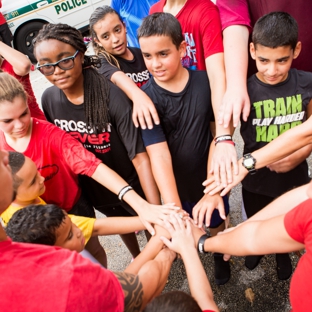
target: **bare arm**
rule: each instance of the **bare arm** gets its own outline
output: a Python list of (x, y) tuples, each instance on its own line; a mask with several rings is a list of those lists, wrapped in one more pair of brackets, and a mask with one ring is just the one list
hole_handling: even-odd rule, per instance
[[(262, 148), (257, 150), (252, 153), (253, 157), (257, 160), (255, 167), (257, 169), (261, 168), (279, 160), (287, 156), (301, 148), (312, 143), (312, 116), (302, 124), (296, 127), (285, 132), (281, 135)], [(233, 182), (224, 188), (224, 187), (219, 185), (215, 183), (214, 178), (205, 181), (204, 185), (207, 186), (205, 192), (213, 194), (222, 190), (221, 195), (225, 195), (229, 191), (236, 185), (241, 182), (248, 173), (248, 172), (242, 165), (242, 159), (240, 159), (238, 164), (239, 170), (239, 174), (233, 177)]]
[(145, 228), (139, 217), (111, 217), (109, 218), (103, 218), (97, 219), (95, 220), (92, 235), (93, 236), (107, 235), (124, 234), (131, 233), (137, 230), (144, 230)]
[(125, 92), (125, 93), (133, 103), (133, 121), (136, 127), (140, 125), (142, 129), (146, 129), (146, 125), (149, 129), (153, 128), (153, 123), (158, 124), (160, 123), (159, 119), (158, 114), (154, 105), (150, 98), (125, 74), (121, 71), (117, 71), (112, 75), (111, 80), (116, 85)]
[(136, 155), (132, 161), (133, 164), (137, 172), (140, 182), (141, 185), (145, 195), (148, 202), (153, 204), (157, 204), (157, 205), (161, 204), (160, 196), (155, 180), (153, 176), (150, 160), (147, 153), (143, 151), (143, 153), (136, 154)]
[(12, 48), (0, 41), (0, 55), (12, 65), (15, 74), (20, 76), (24, 76), (29, 73), (31, 67), (31, 63), (28, 57), (20, 52)]
[(189, 220), (186, 220), (186, 227), (180, 218), (175, 216), (171, 216), (170, 223), (166, 221), (166, 227), (172, 237), (171, 241), (165, 238), (161, 238), (165, 245), (182, 256), (185, 267), (190, 289), (192, 295), (199, 305), (202, 310), (211, 309), (209, 310), (219, 311), (218, 308), (213, 299), (213, 294), (210, 285), (196, 249), (194, 239), (192, 235), (191, 225)]
[(218, 252), (237, 256), (254, 255), (276, 253), (285, 253), (298, 250), (304, 248), (304, 245), (292, 239), (287, 232), (284, 225), (284, 219), (285, 215), (284, 214), (266, 220), (245, 222), (230, 232), (226, 233), (210, 238), (205, 241), (204, 247), (205, 251)]
[(153, 144), (146, 147), (148, 154), (150, 158), (152, 167), (152, 171), (161, 194), (162, 198), (165, 203), (175, 203), (177, 206), (182, 207), (178, 193), (177, 189), (174, 175), (172, 165), (171, 155), (166, 141), (161, 143)]
[[(267, 166), (271, 171), (282, 172), (286, 172), (294, 168), (307, 158), (310, 154), (312, 150), (312, 144), (305, 146), (286, 157), (276, 162), (272, 163)], [(309, 118), (312, 114), (312, 100), (308, 103), (307, 110), (307, 118)]]
[(241, 113), (243, 113), (243, 118), (246, 122), (250, 112), (250, 103), (247, 91), (247, 83), (248, 51), (248, 42), (249, 32), (247, 27), (242, 25), (233, 25), (226, 28), (223, 32), (224, 55), (226, 78), (226, 91), (219, 112), (219, 120), (226, 126), (228, 125), (233, 115), (233, 124), (235, 128), (238, 125)]
[[(153, 235), (154, 234), (154, 230), (151, 223), (162, 225), (164, 221), (172, 211), (179, 209), (170, 204), (161, 206), (159, 205), (153, 205), (148, 203), (142, 198), (133, 190), (131, 190), (124, 195), (123, 200), (129, 204), (138, 214), (142, 222), (150, 233)], [(102, 163), (100, 163), (93, 174), (92, 178), (117, 195), (121, 189), (127, 185), (127, 182), (118, 175), (118, 174)]]
[[(192, 212), (194, 221), (200, 229), (201, 228), (205, 217), (206, 225), (208, 228), (210, 224), (211, 215), (216, 207), (219, 211), (220, 215), (224, 220), (226, 218), (224, 209), (224, 205), (223, 200), (219, 194), (212, 195), (204, 194), (203, 196), (194, 207)], [(211, 159), (214, 152), (215, 145), (213, 141), (210, 146), (207, 167), (207, 178), (212, 175), (209, 171), (211, 164)], [(211, 123), (211, 127), (214, 128), (215, 123)], [(212, 133), (213, 131), (215, 129), (212, 129)], [(227, 144), (226, 142), (222, 144)]]
[[(226, 126), (219, 123), (219, 112), (225, 91), (225, 74), (223, 53), (216, 53), (206, 58), (205, 62), (211, 90), (211, 97), (213, 109), (216, 121), (216, 136), (227, 135), (232, 135), (233, 132), (232, 121)], [(217, 182), (221, 180), (222, 184), (226, 185), (232, 181), (232, 167), (235, 174), (238, 172), (237, 163), (237, 155), (234, 145), (221, 143), (217, 145), (213, 155), (211, 166), (211, 173), (215, 172), (215, 178)]]

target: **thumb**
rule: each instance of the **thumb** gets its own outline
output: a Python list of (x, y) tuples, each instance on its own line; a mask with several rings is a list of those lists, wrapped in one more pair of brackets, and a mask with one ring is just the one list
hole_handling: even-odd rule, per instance
[(144, 221), (146, 222), (143, 222), (145, 226), (149, 233), (153, 236), (155, 235), (155, 231), (153, 227), (150, 222)]
[(160, 239), (169, 249), (171, 245), (172, 244), (170, 240), (163, 236), (161, 236)]

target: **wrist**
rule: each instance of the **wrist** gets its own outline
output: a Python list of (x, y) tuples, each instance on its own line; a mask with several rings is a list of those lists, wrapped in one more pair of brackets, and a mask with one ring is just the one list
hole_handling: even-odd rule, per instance
[(199, 253), (207, 253), (204, 248), (205, 241), (211, 236), (207, 234), (203, 234), (205, 235), (202, 235), (199, 239), (197, 246), (197, 249)]

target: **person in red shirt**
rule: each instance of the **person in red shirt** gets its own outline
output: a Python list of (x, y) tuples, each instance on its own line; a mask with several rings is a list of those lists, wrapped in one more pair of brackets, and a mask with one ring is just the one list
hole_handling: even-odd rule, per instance
[(28, 95), (27, 100), (31, 115), (31, 116), (39, 119), (46, 120), (43, 111), (39, 107), (31, 84), (30, 79), (29, 73), (32, 65), (28, 57), (20, 52), (7, 45), (0, 41), (0, 69), (16, 78), (23, 86)]
[[(163, 206), (151, 205), (144, 200), (114, 171), (105, 165), (68, 133), (45, 121), (30, 117), (26, 99), (26, 94), (21, 84), (14, 78), (6, 73), (0, 73), (0, 148), (9, 151), (19, 151), (34, 161), (40, 173), (45, 179), (45, 183), (47, 190), (42, 197), (44, 201), (55, 204), (68, 211), (74, 208), (78, 215), (94, 217), (93, 207), (84, 199), (78, 181), (78, 173), (91, 177), (114, 193), (117, 194), (135, 210), (151, 234), (154, 230), (151, 223), (162, 225), (163, 221), (167, 214), (177, 209), (172, 204)], [(96, 249), (99, 254), (96, 258), (106, 267), (106, 262), (102, 253)], [(93, 246), (99, 242), (91, 238), (86, 246)]]
[[(278, 253), (285, 253), (300, 250), (305, 248), (306, 252), (300, 259), (291, 281), (290, 288), (290, 300), (293, 312), (308, 311), (311, 309), (312, 301), (311, 291), (312, 287), (312, 268), (311, 264), (312, 258), (311, 248), (312, 244), (312, 216), (311, 212), (312, 202), (312, 182), (290, 191), (278, 198), (252, 217), (243, 223), (226, 231), (220, 235), (206, 239), (202, 242), (203, 252), (221, 252), (227, 254), (238, 256)], [(194, 239), (198, 242), (199, 236)]]
[[(0, 224), (0, 272), (1, 276), (0, 283), (0, 306), (3, 311), (48, 311), (69, 311), (116, 312), (140, 310), (156, 295), (162, 290), (166, 283), (171, 264), (176, 254), (168, 250), (162, 250), (153, 260), (146, 263), (136, 274), (130, 271), (115, 273), (105, 269), (74, 252), (57, 247), (12, 242), (6, 235), (5, 231)], [(0, 149), (0, 213), (4, 212), (14, 198), (13, 193), (11, 169), (8, 164), (8, 153)]]
[[(0, 13), (0, 31), (1, 41), (3, 42), (7, 45), (11, 47), (12, 46), (11, 43), (13, 37), (11, 32), (9, 28), (6, 20), (1, 12)], [(2, 1), (0, 0), (0, 8), (2, 8)]]

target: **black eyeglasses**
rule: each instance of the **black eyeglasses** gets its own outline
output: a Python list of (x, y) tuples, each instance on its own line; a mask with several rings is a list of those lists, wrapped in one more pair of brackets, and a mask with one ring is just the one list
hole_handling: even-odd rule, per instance
[(43, 75), (48, 76), (53, 74), (55, 70), (56, 65), (57, 66), (63, 70), (68, 70), (73, 68), (74, 66), (74, 61), (79, 52), (79, 50), (77, 50), (73, 56), (70, 56), (62, 59), (54, 63), (50, 63), (41, 65), (37, 64), (36, 67)]

